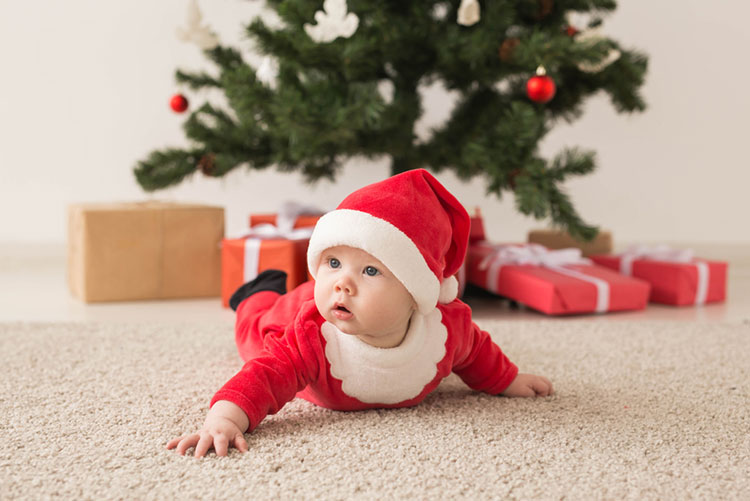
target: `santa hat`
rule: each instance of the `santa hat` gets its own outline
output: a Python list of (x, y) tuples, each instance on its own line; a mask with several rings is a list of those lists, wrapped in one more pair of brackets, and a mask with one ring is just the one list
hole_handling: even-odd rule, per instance
[(401, 282), (414, 298), (420, 312), (425, 314), (435, 308), (438, 302), (449, 303), (457, 297), (458, 284), (454, 276), (462, 265), (467, 249), (470, 227), (470, 216), (454, 196), (423, 168), (405, 172), (355, 191), (343, 200), (337, 208), (320, 218), (311, 237), (307, 256), (309, 272), (315, 277), (322, 252), (328, 248), (341, 245), (362, 249), (380, 260)]

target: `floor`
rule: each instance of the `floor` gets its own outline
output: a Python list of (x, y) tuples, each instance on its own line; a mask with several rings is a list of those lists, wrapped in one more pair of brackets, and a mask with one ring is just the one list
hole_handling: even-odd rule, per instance
[[(205, 299), (86, 304), (72, 297), (67, 289), (65, 250), (62, 245), (30, 245), (2, 244), (0, 251), (0, 321), (94, 321), (192, 323), (234, 323), (234, 313), (222, 307), (218, 298)], [(675, 307), (652, 304), (642, 311), (610, 314), (564, 317), (595, 322), (608, 322), (652, 320), (730, 322), (750, 320), (750, 244), (711, 245), (692, 245), (700, 257), (729, 261), (729, 272), (726, 302), (698, 307)], [(514, 308), (506, 301), (489, 297), (470, 297), (465, 300), (473, 307), (475, 319), (530, 320), (560, 320), (560, 317), (549, 317), (524, 308)]]

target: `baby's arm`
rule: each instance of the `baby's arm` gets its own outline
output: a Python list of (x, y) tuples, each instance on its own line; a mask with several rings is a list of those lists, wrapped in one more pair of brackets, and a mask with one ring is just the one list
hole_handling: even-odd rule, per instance
[(517, 367), (504, 354), (497, 344), (493, 342), (489, 334), (481, 329), (471, 320), (471, 310), (462, 303), (457, 302), (446, 308), (453, 308), (452, 315), (447, 316), (453, 323), (453, 328), (464, 334), (456, 338), (458, 345), (453, 370), (468, 385), (475, 390), (512, 397), (523, 397), (546, 396), (553, 394), (552, 384), (547, 378), (529, 374), (520, 374)]
[(213, 445), (217, 456), (226, 456), (229, 447), (234, 446), (242, 452), (248, 451), (248, 446), (243, 434), (248, 429), (249, 423), (248, 417), (240, 407), (233, 403), (225, 400), (221, 400), (214, 403), (207, 415), (202, 428), (196, 433), (181, 436), (172, 440), (167, 444), (166, 449), (174, 449), (183, 456), (189, 447), (195, 447), (194, 456), (198, 458), (203, 457)]

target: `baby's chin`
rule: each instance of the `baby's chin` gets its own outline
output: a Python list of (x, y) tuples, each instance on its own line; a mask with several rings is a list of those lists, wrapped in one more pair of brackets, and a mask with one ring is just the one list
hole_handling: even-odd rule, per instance
[(324, 316), (325, 320), (330, 323), (334, 325), (338, 330), (345, 334), (352, 335), (360, 335), (361, 333), (359, 329), (349, 321), (343, 321), (336, 318), (333, 315), (329, 314)]

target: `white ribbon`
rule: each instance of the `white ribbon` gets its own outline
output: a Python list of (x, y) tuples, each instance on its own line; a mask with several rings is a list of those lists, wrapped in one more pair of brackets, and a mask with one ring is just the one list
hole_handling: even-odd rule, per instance
[(556, 250), (550, 250), (540, 244), (529, 244), (524, 246), (504, 245), (490, 247), (494, 250), (484, 258), (478, 266), (480, 270), (488, 269), (486, 289), (498, 293), (498, 282), (502, 266), (511, 265), (529, 265), (545, 267), (557, 272), (594, 284), (597, 290), (596, 313), (608, 312), (610, 297), (610, 287), (606, 281), (566, 267), (566, 266), (579, 264), (588, 265), (592, 264), (591, 260), (583, 257), (580, 248), (571, 248)]
[(695, 305), (701, 305), (705, 304), (710, 276), (708, 265), (705, 261), (695, 261), (693, 249), (674, 249), (666, 245), (649, 246), (645, 245), (632, 245), (621, 255), (620, 268), (620, 272), (626, 275), (632, 275), (632, 265), (635, 260), (649, 260), (676, 263), (681, 263), (694, 265), (697, 270), (698, 279), (696, 291)]
[(243, 281), (247, 282), (257, 277), (259, 264), (261, 245), (263, 240), (275, 239), (298, 240), (309, 239), (313, 233), (314, 227), (293, 228), (297, 217), (303, 214), (312, 215), (323, 214), (318, 208), (301, 205), (293, 202), (285, 202), (277, 214), (277, 224), (262, 224), (252, 227), (241, 234), (231, 238), (244, 239), (244, 256)]
[(256, 278), (259, 273), (259, 265), (261, 245), (263, 240), (274, 239), (283, 239), (292, 240), (309, 239), (313, 231), (314, 227), (307, 227), (285, 231), (277, 226), (270, 224), (262, 224), (252, 228), (246, 235), (240, 238), (245, 238), (244, 245), (244, 260), (243, 273), (244, 283)]

